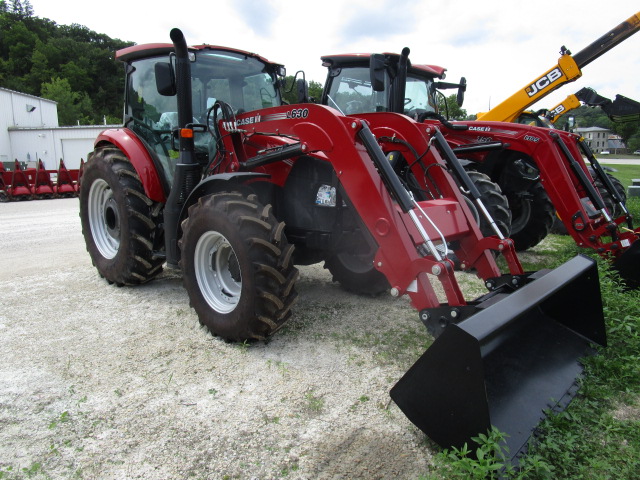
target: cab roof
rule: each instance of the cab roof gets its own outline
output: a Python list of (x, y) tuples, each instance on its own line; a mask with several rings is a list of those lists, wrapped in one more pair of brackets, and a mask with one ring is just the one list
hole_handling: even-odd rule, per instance
[[(345, 54), (341, 54), (322, 56), (323, 66), (329, 67), (350, 66), (368, 66), (371, 53), (349, 53)], [(409, 71), (421, 73), (440, 78), (444, 78), (446, 70), (446, 68), (434, 65), (420, 64), (413, 65), (408, 59)], [(386, 52), (382, 55), (393, 61), (397, 62), (401, 55), (394, 53)]]
[[(127, 62), (151, 57), (167, 55), (175, 51), (174, 45), (170, 43), (151, 43), (147, 44), (136, 45), (116, 51), (115, 58), (120, 61)], [(219, 51), (223, 51), (238, 54), (257, 59), (264, 63), (276, 66), (283, 66), (282, 64), (271, 62), (265, 58), (257, 54), (237, 49), (221, 46), (202, 44), (188, 47), (190, 51), (214, 50)]]

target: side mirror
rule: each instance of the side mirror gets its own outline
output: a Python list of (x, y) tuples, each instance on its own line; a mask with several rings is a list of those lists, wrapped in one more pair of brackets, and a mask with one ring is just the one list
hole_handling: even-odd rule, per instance
[(456, 98), (456, 102), (459, 107), (463, 106), (464, 99), (464, 95), (466, 91), (467, 82), (465, 77), (461, 77), (459, 86)]
[(297, 79), (296, 82), (297, 99), (297, 103), (309, 103), (308, 85), (305, 79)]
[(156, 82), (156, 87), (159, 94), (165, 96), (172, 96), (176, 95), (177, 91), (174, 72), (171, 63), (158, 62), (154, 65)]
[(373, 91), (380, 92), (384, 91), (384, 83), (386, 64), (384, 55), (380, 54), (372, 54), (370, 60), (370, 79)]

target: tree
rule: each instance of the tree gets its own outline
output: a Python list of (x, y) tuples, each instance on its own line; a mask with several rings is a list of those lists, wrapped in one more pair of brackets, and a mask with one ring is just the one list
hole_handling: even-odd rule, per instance
[(640, 121), (634, 121), (632, 122), (628, 122), (614, 123), (613, 128), (614, 132), (622, 138), (623, 142), (628, 145), (630, 139), (635, 135), (640, 135)]
[(87, 94), (83, 92), (75, 92), (72, 90), (68, 80), (58, 77), (51, 79), (51, 82), (42, 84), (42, 93), (43, 97), (58, 102), (58, 112), (59, 124), (63, 126), (67, 126), (79, 124), (88, 124), (92, 123), (92, 105), (91, 100)]
[[(290, 75), (285, 78), (285, 84), (282, 90), (282, 96), (284, 101), (290, 104), (298, 103), (297, 90), (293, 84), (296, 77)], [(322, 95), (323, 87), (319, 82), (314, 81), (310, 81), (308, 85), (308, 94), (310, 98), (317, 102), (319, 102)]]
[(466, 109), (462, 109), (457, 103), (456, 94), (453, 94), (446, 97), (443, 95), (438, 95), (438, 105), (440, 113), (441, 114), (450, 120), (465, 120), (467, 117), (467, 113)]
[(34, 12), (29, 0), (24, 0), (24, 3), (20, 0), (11, 0), (11, 5), (8, 10), (12, 13), (16, 15), (20, 18), (29, 17), (33, 16)]
[(587, 128), (588, 127), (599, 127), (608, 129), (620, 136), (629, 150), (634, 151), (640, 147), (640, 121), (624, 122), (617, 123), (608, 118), (606, 114), (598, 107), (582, 106), (562, 116), (555, 125), (557, 128), (566, 129), (569, 117), (573, 116), (575, 119), (575, 127)]
[[(59, 26), (51, 20), (35, 17), (29, 0), (0, 0), (0, 86), (38, 96), (44, 95), (43, 85), (52, 83), (51, 78), (67, 79), (71, 93), (79, 95), (71, 101), (60, 101), (60, 109), (70, 104), (76, 108), (82, 105), (82, 110), (74, 112), (69, 119), (64, 111), (59, 113), (65, 123), (76, 124), (78, 120), (84, 123), (102, 123), (105, 116), (117, 117), (121, 116), (124, 84), (124, 70), (121, 63), (114, 61), (115, 51), (133, 44), (94, 32), (81, 25)], [(49, 87), (48, 94), (61, 95), (58, 84), (55, 88)], [(95, 107), (95, 112), (85, 106), (89, 103)]]

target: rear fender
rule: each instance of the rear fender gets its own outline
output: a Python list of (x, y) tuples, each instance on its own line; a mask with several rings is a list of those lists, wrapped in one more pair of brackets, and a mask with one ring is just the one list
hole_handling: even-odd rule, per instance
[(114, 145), (124, 153), (134, 167), (140, 178), (146, 195), (153, 201), (163, 203), (166, 201), (166, 193), (168, 190), (168, 185), (164, 185), (152, 158), (149, 152), (140, 139), (129, 128), (120, 128), (102, 131), (99, 135), (94, 143), (95, 148), (106, 146), (110, 144)]
[(240, 191), (247, 194), (254, 193), (252, 188), (245, 184), (248, 180), (270, 178), (267, 174), (248, 172), (238, 172), (234, 173), (227, 173), (209, 176), (200, 182), (192, 191), (182, 207), (178, 223), (178, 239), (181, 235), (181, 226), (182, 222), (188, 215), (188, 211), (191, 206), (198, 202), (200, 198), (223, 191)]

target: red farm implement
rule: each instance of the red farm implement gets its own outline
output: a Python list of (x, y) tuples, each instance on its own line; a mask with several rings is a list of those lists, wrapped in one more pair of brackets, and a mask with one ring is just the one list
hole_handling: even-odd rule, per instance
[(14, 164), (13, 170), (6, 170), (4, 165), (0, 164), (0, 201), (43, 199), (77, 196), (79, 188), (79, 183), (84, 164), (82, 159), (80, 169), (67, 169), (62, 159), (57, 170), (45, 170), (42, 160), (38, 161), (36, 168), (22, 168), (17, 159)]

